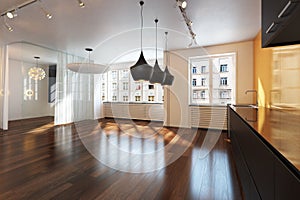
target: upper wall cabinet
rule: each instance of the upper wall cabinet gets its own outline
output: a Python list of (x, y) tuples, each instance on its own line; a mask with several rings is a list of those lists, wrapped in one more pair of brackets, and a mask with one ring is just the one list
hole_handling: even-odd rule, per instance
[(298, 44), (300, 43), (300, 0), (262, 0), (262, 47), (270, 47), (287, 45)]

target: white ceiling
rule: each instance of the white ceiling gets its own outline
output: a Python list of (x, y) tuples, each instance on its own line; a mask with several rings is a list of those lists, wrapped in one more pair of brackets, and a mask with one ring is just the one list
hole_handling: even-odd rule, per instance
[[(102, 64), (110, 63), (124, 55), (140, 48), (140, 38), (139, 34), (140, 20), (140, 11), (139, 0), (81, 0), (86, 3), (86, 8), (79, 8), (77, 0), (42, 0), (44, 7), (54, 15), (51, 20), (46, 19), (41, 11), (39, 1), (33, 4), (19, 10), (18, 17), (6, 21), (14, 28), (14, 32), (8, 32), (4, 26), (3, 17), (1, 17), (0, 24), (0, 43), (5, 44), (18, 41), (24, 41), (37, 44), (73, 54), (83, 56), (88, 56), (83, 48), (90, 47), (95, 49), (92, 55), (93, 59)], [(193, 22), (193, 30), (197, 34), (196, 39), (200, 46), (204, 46), (228, 43), (253, 39), (260, 29), (260, 9), (261, 0), (187, 0), (188, 4), (186, 11), (188, 16)], [(164, 49), (164, 31), (169, 31), (169, 49), (173, 49), (186, 48), (190, 41), (187, 28), (179, 11), (175, 4), (176, 0), (144, 0), (144, 48), (151, 49), (155, 49), (155, 26), (154, 19), (157, 17), (159, 21), (158, 45), (160, 49)], [(2, 13), (16, 5), (26, 2), (26, 0), (0, 0), (0, 12)], [(139, 53), (136, 53), (133, 59), (137, 59)]]

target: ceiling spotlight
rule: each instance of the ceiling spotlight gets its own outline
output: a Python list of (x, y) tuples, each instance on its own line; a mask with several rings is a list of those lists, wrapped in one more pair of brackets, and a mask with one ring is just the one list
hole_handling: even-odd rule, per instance
[(8, 31), (12, 32), (13, 30), (13, 29), (9, 24), (5, 23), (5, 27), (6, 27)]
[(79, 6), (82, 8), (86, 7), (85, 6), (85, 4), (80, 0), (78, 0)]
[(6, 16), (10, 19), (14, 19), (12, 18), (17, 17), (17, 7), (16, 9), (9, 11), (6, 12)]
[[(43, 5), (40, 5), (41, 10), (42, 10), (45, 15), (49, 20), (52, 19), (52, 14), (47, 11), (43, 6)], [(42, 4), (42, 1), (40, 0), (38, 1)]]
[(193, 24), (193, 23), (190, 19), (187, 23), (188, 26), (192, 26)]
[(14, 18), (14, 16), (12, 12), (10, 11), (9, 10), (6, 14), (6, 16), (10, 19)]
[(42, 7), (41, 8), (41, 9), (47, 18), (47, 19), (51, 20), (49, 19), (52, 19), (52, 15)]
[(50, 19), (52, 18), (52, 15), (49, 13), (47, 13), (46, 16), (49, 20)]
[(5, 16), (4, 18), (4, 25), (8, 31), (12, 32), (13, 30), (13, 29), (7, 22)]
[(177, 5), (184, 9), (187, 7), (187, 2), (184, 0), (177, 0)]

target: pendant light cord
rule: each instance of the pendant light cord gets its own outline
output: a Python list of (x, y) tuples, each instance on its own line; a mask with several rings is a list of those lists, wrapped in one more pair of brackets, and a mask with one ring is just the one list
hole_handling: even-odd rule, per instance
[(158, 19), (155, 19), (156, 27), (156, 61), (157, 59), (157, 27)]
[(165, 41), (165, 45), (166, 53), (167, 54), (166, 57), (166, 65), (167, 67), (169, 61), (168, 48), (168, 44), (167, 46), (168, 42), (168, 36), (167, 38), (168, 32), (165, 32), (165, 37), (166, 37)]
[(141, 16), (141, 34), (140, 32), (141, 36), (141, 50), (142, 52), (142, 48), (143, 44), (142, 46), (143, 42), (143, 6), (144, 2), (142, 1), (140, 2), (141, 8), (141, 14), (140, 12)]
[(36, 59), (36, 65), (37, 69), (39, 66), (38, 65), (39, 63), (38, 62), (40, 58), (39, 56), (35, 56), (34, 59)]

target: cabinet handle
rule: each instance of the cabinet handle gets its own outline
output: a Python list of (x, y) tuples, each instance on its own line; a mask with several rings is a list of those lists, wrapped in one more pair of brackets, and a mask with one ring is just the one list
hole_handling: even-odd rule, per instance
[(275, 23), (273, 21), (272, 23), (266, 31), (266, 34), (270, 33), (271, 29), (274, 27)]
[(282, 10), (278, 15), (278, 19), (279, 18), (283, 17), (285, 13), (290, 7), (293, 3), (297, 3), (298, 2), (294, 2), (290, 0), (289, 2), (288, 0), (288, 2)]

